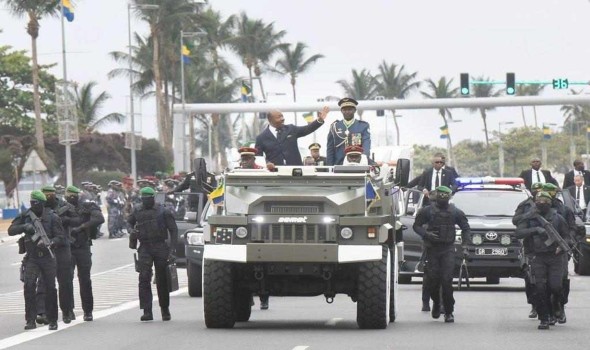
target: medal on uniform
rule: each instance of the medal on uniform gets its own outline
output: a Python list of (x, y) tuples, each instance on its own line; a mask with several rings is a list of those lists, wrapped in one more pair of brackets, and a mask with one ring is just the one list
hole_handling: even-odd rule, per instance
[(348, 128), (345, 132), (346, 137), (348, 137), (349, 133), (349, 132)]

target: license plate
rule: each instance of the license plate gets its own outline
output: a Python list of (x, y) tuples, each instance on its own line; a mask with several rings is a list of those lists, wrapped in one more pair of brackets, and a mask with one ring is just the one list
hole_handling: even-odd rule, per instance
[(477, 256), (478, 255), (507, 255), (508, 253), (508, 249), (506, 248), (477, 248), (475, 252)]

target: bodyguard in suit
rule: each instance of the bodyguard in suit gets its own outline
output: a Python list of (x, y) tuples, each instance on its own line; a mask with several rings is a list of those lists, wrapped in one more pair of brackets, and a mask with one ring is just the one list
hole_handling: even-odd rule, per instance
[(590, 200), (590, 186), (585, 185), (583, 177), (581, 175), (577, 175), (573, 177), (574, 185), (567, 187), (567, 189), (583, 211), (586, 212), (586, 208), (588, 207), (588, 203)]
[(305, 126), (296, 126), (291, 124), (285, 125), (283, 114), (277, 110), (272, 111), (267, 114), (269, 125), (257, 136), (255, 146), (258, 156), (264, 155), (269, 169), (273, 169), (275, 165), (303, 165), (301, 156), (298, 146), (297, 139), (309, 135), (322, 126), (329, 111), (329, 107), (324, 107), (319, 114), (318, 119)]
[(451, 188), (455, 187), (454, 183), (455, 179), (452, 172), (443, 168), (444, 162), (440, 156), (435, 156), (432, 160), (432, 168), (425, 170), (419, 177), (418, 187), (422, 189), (424, 196), (423, 206), (429, 204), (429, 195), (431, 191), (440, 186), (445, 186)]
[(327, 165), (342, 165), (345, 157), (345, 149), (349, 146), (358, 146), (362, 147), (367, 158), (370, 159), (370, 150), (371, 146), (370, 133), (370, 127), (368, 123), (360, 120), (356, 120), (354, 116), (358, 102), (351, 98), (343, 98), (338, 102), (344, 119), (336, 121), (330, 126), (327, 142)]
[(540, 158), (533, 158), (531, 161), (531, 169), (523, 170), (519, 176), (519, 177), (524, 179), (525, 187), (531, 192), (531, 185), (536, 182), (545, 183), (551, 183), (559, 187), (557, 180), (553, 178), (549, 170), (544, 170), (540, 169), (542, 164)]
[(584, 169), (584, 162), (578, 159), (573, 162), (574, 169), (565, 174), (564, 181), (562, 188), (566, 189), (574, 185), (574, 176), (579, 175), (583, 177), (583, 181), (585, 185), (590, 185), (590, 171)]

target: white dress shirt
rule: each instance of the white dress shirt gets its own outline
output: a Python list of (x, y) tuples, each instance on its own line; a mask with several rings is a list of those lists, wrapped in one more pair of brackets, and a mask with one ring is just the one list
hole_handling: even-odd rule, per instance
[(274, 127), (270, 125), (268, 127), (271, 132), (275, 137), (276, 138), (278, 139), (278, 135), (277, 128)]
[[(540, 169), (537, 171), (533, 169), (532, 170), (532, 181), (531, 183), (533, 184), (538, 182), (545, 183), (546, 181), (544, 175)], [(539, 176), (539, 178), (537, 178), (537, 177), (537, 172)]]
[(586, 202), (584, 194), (584, 187), (583, 185), (581, 186), (576, 186), (574, 196), (578, 196), (577, 195), (579, 189), (579, 197), (577, 198), (578, 204), (579, 205), (581, 209), (586, 209)]
[(442, 169), (441, 169), (437, 171), (437, 170), (433, 168), (433, 171), (431, 181), (431, 190), (435, 190), (437, 186), (436, 185), (436, 180), (437, 174), (438, 172), (439, 182), (439, 186), (443, 185), (442, 184)]

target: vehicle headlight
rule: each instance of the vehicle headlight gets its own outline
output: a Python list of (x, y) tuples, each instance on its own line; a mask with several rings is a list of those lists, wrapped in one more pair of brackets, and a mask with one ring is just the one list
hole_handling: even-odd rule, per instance
[(203, 233), (199, 232), (187, 232), (186, 237), (187, 243), (190, 245), (204, 245), (204, 242)]
[(500, 238), (500, 243), (505, 246), (510, 245), (511, 241), (511, 239), (510, 235), (506, 234), (502, 234)]
[(348, 239), (352, 238), (353, 233), (352, 229), (348, 227), (344, 227), (343, 229), (342, 227), (340, 234), (343, 239)]
[(246, 227), (238, 227), (235, 233), (238, 238), (243, 238), (247, 237), (248, 233), (248, 231)]
[(483, 238), (481, 234), (473, 234), (472, 237), (472, 243), (475, 245), (481, 245), (483, 242)]

